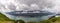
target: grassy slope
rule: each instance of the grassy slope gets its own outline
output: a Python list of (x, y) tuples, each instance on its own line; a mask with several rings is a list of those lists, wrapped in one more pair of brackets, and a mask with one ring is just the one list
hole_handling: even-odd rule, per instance
[(0, 23), (12, 23), (15, 22), (4, 15), (0, 13)]
[(9, 21), (10, 19), (4, 15), (0, 13), (0, 21)]
[(60, 17), (53, 17), (55, 16), (51, 17), (50, 19), (42, 21), (39, 22), (41, 23), (60, 23)]
[[(29, 23), (60, 23), (60, 17), (53, 17), (55, 16), (51, 17), (50, 19), (42, 21), (36, 22), (26, 22)], [(11, 19), (10, 19), (4, 15), (0, 13), (0, 23), (2, 23), (4, 21), (5, 22), (9, 22), (10, 21), (11, 23)]]
[(52, 17), (47, 20), (45, 20), (37, 22), (27, 22), (30, 23), (60, 23), (60, 17), (53, 17), (55, 16)]

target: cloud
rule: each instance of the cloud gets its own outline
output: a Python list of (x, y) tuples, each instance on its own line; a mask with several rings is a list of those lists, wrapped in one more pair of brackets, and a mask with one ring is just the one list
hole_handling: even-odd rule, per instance
[[(4, 2), (3, 2), (3, 0), (1, 0), (1, 5), (5, 6), (2, 8), (0, 7), (2, 9), (4, 8), (4, 10), (10, 10), (10, 11), (13, 10), (13, 11), (17, 11), (18, 10), (18, 11), (21, 11), (21, 10), (27, 10), (27, 11), (30, 10), (31, 11), (31, 10), (42, 10), (45, 9), (45, 8), (48, 9), (49, 8), (50, 11), (50, 8), (53, 8), (54, 7), (54, 4), (52, 3), (50, 1), (48, 2), (48, 0), (46, 1), (45, 0), (4, 0)], [(5, 3), (3, 4), (3, 3)], [(19, 2), (20, 1), (20, 2)], [(6, 2), (6, 3), (5, 2)], [(48, 11), (48, 10), (47, 10)]]
[[(3, 0), (0, 0), (0, 2), (1, 4), (0, 4), (0, 12), (3, 12), (4, 13), (7, 12), (8, 13), (8, 12), (13, 12), (13, 11), (24, 11), (22, 13), (28, 13), (28, 11), (33, 11), (33, 12), (29, 12), (29, 13), (47, 13), (47, 12), (50, 12), (50, 13), (56, 13), (57, 14), (60, 13), (60, 8), (59, 8), (60, 7), (60, 3), (59, 0), (56, 0), (56, 1), (55, 0), (4, 0), (4, 1)], [(44, 11), (44, 12), (40, 12), (40, 11)], [(49, 14), (49, 13), (48, 14)]]
[[(8, 18), (10, 18), (10, 19), (15, 19), (16, 18), (18, 20), (18, 19), (22, 19), (22, 20), (28, 19), (28, 20), (32, 18), (29, 18), (29, 19), (25, 17), (34, 17), (34, 15), (35, 15), (35, 18), (38, 15), (38, 16), (43, 16), (42, 18), (39, 17), (39, 18), (36, 18), (36, 21), (38, 19), (40, 20), (40, 19), (46, 18), (48, 15), (51, 16), (52, 15), (53, 16), (53, 14), (59, 14), (60, 13), (60, 0), (0, 0), (0, 12), (6, 15)], [(38, 13), (38, 14), (33, 14), (33, 13)], [(29, 15), (29, 13), (32, 13)], [(23, 18), (23, 15), (25, 18)], [(19, 17), (17, 17), (18, 15)], [(22, 16), (21, 18), (20, 16)], [(32, 20), (34, 20), (32, 19)], [(15, 16), (14, 16), (15, 15)], [(20, 15), (20, 16), (19, 15)], [(45, 17), (44, 17), (45, 16)]]

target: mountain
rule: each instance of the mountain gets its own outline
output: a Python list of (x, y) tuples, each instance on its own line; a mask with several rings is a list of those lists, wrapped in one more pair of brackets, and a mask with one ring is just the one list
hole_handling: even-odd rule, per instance
[(7, 21), (12, 20), (10, 19), (4, 15), (0, 13), (0, 21)]
[(45, 11), (25, 11), (27, 12), (23, 11), (14, 11), (12, 12), (6, 12), (6, 14), (17, 16), (29, 17), (37, 17), (41, 16), (52, 15), (53, 13)]

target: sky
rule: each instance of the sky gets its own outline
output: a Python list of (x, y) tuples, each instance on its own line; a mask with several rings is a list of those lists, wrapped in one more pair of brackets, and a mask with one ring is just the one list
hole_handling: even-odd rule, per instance
[[(0, 12), (4, 14), (8, 17), (10, 18), (14, 17), (13, 18), (15, 17), (8, 14), (5, 13), (7, 13), (15, 11), (24, 11), (21, 13), (28, 13), (28, 10), (29, 11), (33, 11), (34, 12), (29, 12), (29, 13), (42, 13), (39, 11), (44, 11), (46, 12), (42, 12), (43, 14), (44, 13), (51, 12), (49, 13), (60, 14), (60, 0), (0, 0)], [(19, 14), (21, 12), (15, 12)], [(33, 10), (38, 10), (36, 11)]]
[[(54, 12), (56, 8), (55, 9), (56, 5), (55, 2), (52, 0), (0, 0), (1, 5), (0, 3), (0, 9), (4, 12), (15, 11), (23, 11), (21, 10), (26, 11), (40, 10), (42, 11), (46, 10), (44, 11)], [(59, 9), (59, 8), (58, 7), (58, 9)], [(5, 11), (3, 11), (3, 10), (4, 10)]]

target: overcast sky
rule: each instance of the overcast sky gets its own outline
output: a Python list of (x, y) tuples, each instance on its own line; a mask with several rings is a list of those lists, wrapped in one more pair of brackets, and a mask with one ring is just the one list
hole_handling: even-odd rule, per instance
[[(27, 11), (31, 11), (31, 10), (42, 10), (43, 11), (55, 12), (55, 11), (58, 12), (59, 9), (59, 6), (58, 5), (56, 5), (56, 1), (55, 0), (0, 0), (0, 9), (1, 11), (6, 12), (8, 11), (9, 12), (9, 11), (20, 11), (23, 10), (26, 11), (27, 10)], [(57, 8), (55, 8), (56, 6)], [(58, 7), (57, 7), (58, 6)]]
[[(39, 11), (51, 12), (52, 13), (60, 14), (60, 0), (0, 0), (0, 12), (4, 14), (8, 17), (11, 18), (17, 18), (15, 17), (5, 13), (6, 12), (18, 11), (25, 11), (23, 13), (27, 12), (28, 11), (38, 10), (40, 10), (35, 12), (40, 13)], [(17, 12), (17, 13), (18, 13), (19, 12)], [(43, 16), (43, 18), (44, 18), (44, 17)], [(30, 17), (30, 19), (31, 19), (31, 18)], [(39, 18), (39, 20), (40, 20), (40, 19)]]

